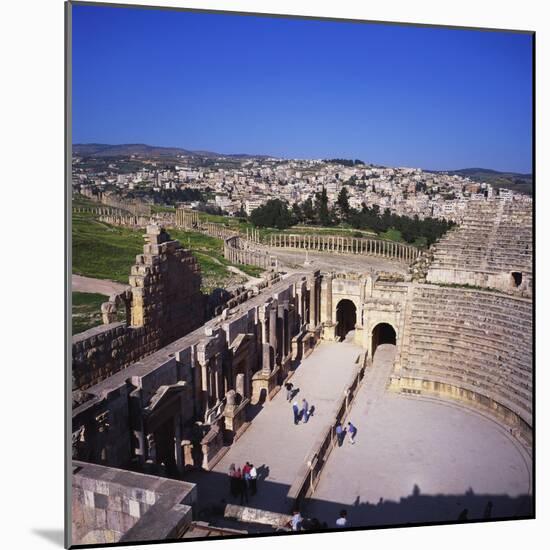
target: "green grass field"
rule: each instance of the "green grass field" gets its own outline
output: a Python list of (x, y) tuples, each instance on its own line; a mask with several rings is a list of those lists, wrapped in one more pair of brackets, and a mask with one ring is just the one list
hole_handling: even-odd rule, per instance
[[(144, 230), (134, 230), (102, 223), (89, 213), (75, 213), (73, 217), (73, 273), (85, 276), (127, 283), (131, 266), (135, 263), (135, 256), (142, 253), (144, 241)], [(202, 288), (206, 293), (217, 287), (225, 287), (234, 283), (242, 282), (243, 278), (228, 271), (227, 266), (232, 265), (223, 256), (223, 240), (194, 232), (169, 229), (171, 237), (178, 240), (185, 247), (191, 249), (200, 264), (203, 281)], [(254, 266), (246, 266), (236, 265), (239, 269), (251, 276), (258, 276), (262, 270)]]
[(72, 292), (72, 331), (73, 335), (83, 332), (95, 326), (102, 324), (101, 309), (101, 304), (109, 299), (105, 295), (93, 293)]
[(135, 264), (135, 258), (137, 254), (141, 253), (144, 242), (143, 233), (125, 228), (112, 226), (99, 221), (89, 214), (75, 213), (72, 220), (72, 233), (73, 273), (101, 279), (108, 279), (127, 284), (131, 265)]

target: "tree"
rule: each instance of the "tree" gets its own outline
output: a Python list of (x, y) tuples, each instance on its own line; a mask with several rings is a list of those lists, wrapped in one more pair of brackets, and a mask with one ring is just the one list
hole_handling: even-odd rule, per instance
[(303, 213), (301, 208), (299, 204), (295, 202), (292, 207), (292, 211), (291, 212), (293, 220), (293, 223), (296, 224), (303, 223), (304, 219)]
[(312, 224), (315, 222), (315, 213), (312, 200), (313, 199), (309, 198), (303, 202), (301, 208), (303, 216), (304, 222)]
[(272, 199), (263, 205), (255, 209), (251, 212), (250, 219), (255, 226), (260, 227), (274, 227), (280, 229), (285, 229), (291, 226), (293, 222), (291, 213), (288, 208), (285, 202), (278, 199)]
[(349, 215), (350, 211), (349, 199), (347, 190), (346, 186), (343, 186), (339, 194), (336, 202), (340, 212), (340, 217), (341, 221), (346, 221)]
[(323, 187), (321, 193), (316, 193), (316, 201), (315, 208), (318, 217), (318, 221), (321, 226), (330, 226), (330, 217), (328, 205), (328, 198), (327, 193), (325, 187)]

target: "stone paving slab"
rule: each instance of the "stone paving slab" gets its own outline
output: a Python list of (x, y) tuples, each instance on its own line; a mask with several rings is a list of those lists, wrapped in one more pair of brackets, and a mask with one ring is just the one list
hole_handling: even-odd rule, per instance
[(227, 473), (232, 462), (241, 467), (247, 460), (255, 465), (259, 473), (258, 494), (250, 499), (250, 506), (270, 511), (288, 513), (286, 495), (298, 472), (321, 433), (335, 417), (336, 402), (342, 395), (357, 368), (356, 360), (364, 351), (353, 343), (321, 343), (310, 356), (304, 359), (293, 375), (292, 382), (300, 390), (295, 399), (301, 407), (302, 398), (306, 398), (310, 406), (315, 406), (314, 414), (307, 424), (293, 425), (292, 403), (286, 402), (286, 392), (283, 388), (256, 416), (247, 430), (233, 445), (211, 472), (198, 472), (188, 475), (185, 479), (198, 484), (199, 509), (208, 504), (219, 503), (223, 498), (228, 502), (238, 502), (229, 495), (229, 480)]
[[(346, 272), (352, 270), (367, 271), (371, 268), (380, 271), (386, 271), (406, 274), (408, 269), (406, 264), (374, 256), (338, 253), (309, 251), (308, 256), (308, 269), (316, 269)], [(281, 264), (292, 269), (303, 270), (306, 257), (305, 250), (301, 249), (281, 248), (282, 249), (267, 247), (270, 255), (276, 257)]]
[(496, 422), (476, 412), (452, 403), (419, 397), (406, 397), (385, 390), (393, 359), (393, 346), (382, 345), (377, 349), (374, 365), (367, 375), (352, 407), (350, 419), (358, 429), (355, 445), (351, 445), (347, 440), (341, 448), (335, 448), (329, 458), (314, 496), (307, 503), (307, 514), (333, 526), (341, 508), (348, 509), (348, 517), (355, 526), (377, 524), (456, 520), (463, 508), (469, 508), (469, 518), (481, 517), (489, 499), (493, 502), (492, 518), (528, 514), (531, 479), (529, 458), (519, 444)]

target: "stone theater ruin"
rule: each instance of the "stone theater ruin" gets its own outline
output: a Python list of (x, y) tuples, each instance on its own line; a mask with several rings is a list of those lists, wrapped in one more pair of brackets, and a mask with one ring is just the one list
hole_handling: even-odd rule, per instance
[[(296, 505), (305, 517), (318, 508), (336, 456), (334, 432), (335, 422), (361, 418), (362, 391), (379, 384), (380, 395), (392, 395), (392, 404), (441, 407), (486, 423), (491, 430), (501, 430), (527, 461), (528, 488), (517, 492), (527, 496), (527, 508), (513, 509), (507, 515), (530, 513), (532, 418), (532, 237), (531, 202), (495, 200), (473, 204), (463, 222), (423, 254), (410, 247), (380, 241), (272, 236), (265, 244), (256, 236), (224, 235), (226, 257), (265, 267), (264, 278), (213, 306), (200, 291), (201, 274), (195, 258), (157, 224), (147, 225), (143, 250), (130, 270), (129, 288), (102, 305), (103, 325), (73, 336), (72, 349), (73, 543), (124, 542), (278, 530)], [(270, 472), (259, 479), (282, 490), (271, 508), (262, 504), (242, 506), (226, 502), (226, 462), (236, 461), (238, 449), (254, 458), (252, 431), (285, 401), (280, 388), (289, 379), (300, 380), (300, 399), (314, 392), (299, 375), (303, 364), (314, 373), (321, 350), (349, 350), (353, 357), (341, 386), (328, 381), (334, 393), (317, 399), (318, 414), (310, 422), (313, 432), (305, 454), (296, 450), (295, 466), (286, 479), (277, 476), (277, 451), (272, 452)], [(276, 255), (288, 248), (302, 255), (300, 269), (286, 269)], [(347, 259), (361, 255), (366, 260), (364, 269), (346, 269)], [(271, 439), (283, 438), (291, 423), (287, 425), (271, 425)], [(390, 364), (383, 373), (376, 357), (391, 349)], [(429, 427), (421, 426), (411, 438), (429, 438)], [(324, 370), (319, 370), (314, 384), (323, 387)], [(386, 474), (401, 469), (398, 455)], [(417, 471), (430, 483), (420, 461)], [(121, 311), (127, 315), (125, 322), (115, 322)], [(361, 419), (356, 452), (361, 448)], [(175, 222), (185, 223), (183, 211)], [(324, 264), (313, 255), (324, 255)], [(380, 444), (372, 435), (371, 446)], [(206, 509), (216, 503), (220, 510)]]

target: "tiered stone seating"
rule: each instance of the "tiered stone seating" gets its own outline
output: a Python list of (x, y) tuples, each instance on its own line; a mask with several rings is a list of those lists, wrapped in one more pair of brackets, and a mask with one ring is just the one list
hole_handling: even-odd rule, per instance
[[(532, 270), (532, 202), (495, 200), (474, 202), (469, 208), (461, 226), (450, 232), (436, 244), (432, 263), (427, 276), (427, 282), (467, 284), (495, 288), (505, 291), (529, 293)], [(511, 278), (511, 272), (520, 272), (525, 283), (517, 290)]]
[(489, 292), (422, 285), (415, 288), (408, 328), (408, 358), (402, 366), (402, 376), (407, 378), (449, 385), (476, 393), (478, 401), (491, 400), (486, 406), (493, 410), (495, 403), (517, 415), (526, 425), (531, 426), (532, 407), (532, 304), (530, 300)]
[(501, 221), (497, 229), (493, 245), (488, 251), (488, 268), (497, 271), (518, 271), (531, 274), (532, 268), (532, 213), (531, 208), (526, 208), (525, 204), (506, 200)]

